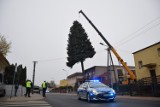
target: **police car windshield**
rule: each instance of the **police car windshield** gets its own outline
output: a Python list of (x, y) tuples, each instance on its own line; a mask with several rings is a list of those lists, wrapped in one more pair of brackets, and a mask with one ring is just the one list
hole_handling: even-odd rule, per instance
[(100, 82), (89, 82), (88, 84), (90, 88), (94, 88), (105, 87), (109, 88), (110, 87)]

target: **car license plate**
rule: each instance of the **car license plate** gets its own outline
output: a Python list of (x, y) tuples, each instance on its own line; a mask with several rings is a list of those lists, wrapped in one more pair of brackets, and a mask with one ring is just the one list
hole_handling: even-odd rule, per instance
[(106, 97), (110, 95), (109, 94), (105, 94), (102, 96)]

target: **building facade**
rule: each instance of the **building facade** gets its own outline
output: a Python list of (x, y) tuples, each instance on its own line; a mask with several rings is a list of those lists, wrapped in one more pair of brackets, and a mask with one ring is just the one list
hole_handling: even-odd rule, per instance
[(83, 74), (81, 72), (78, 72), (74, 73), (70, 75), (67, 77), (69, 87), (70, 86), (75, 87), (76, 82), (77, 82), (83, 78)]
[(6, 66), (9, 66), (9, 62), (8, 61), (0, 51), (0, 83), (5, 82), (3, 81), (5, 69)]
[(68, 86), (68, 81), (65, 79), (61, 80), (60, 81), (60, 86)]
[(133, 53), (134, 54), (134, 58), (136, 67), (137, 80), (139, 81), (143, 81), (143, 86), (145, 86), (145, 90), (142, 90), (147, 92), (145, 93), (149, 93), (153, 96), (160, 96), (160, 42), (159, 42), (157, 43), (156, 43), (140, 50)]
[[(106, 84), (110, 86), (111, 86), (116, 83), (123, 84), (127, 84), (126, 82), (128, 78), (126, 77), (130, 77), (129, 76), (128, 72), (121, 66), (115, 65), (113, 66), (94, 66), (90, 68), (85, 70), (85, 75), (84, 75), (85, 77), (83, 78), (88, 79), (97, 79)], [(136, 75), (135, 72), (135, 67), (133, 66), (129, 66), (129, 67), (134, 74)]]
[(152, 45), (140, 50), (133, 53), (134, 55), (135, 64), (136, 68), (135, 68), (137, 76), (137, 80), (141, 79), (145, 77), (150, 77), (154, 78), (159, 75), (160, 75), (160, 42), (156, 43)]

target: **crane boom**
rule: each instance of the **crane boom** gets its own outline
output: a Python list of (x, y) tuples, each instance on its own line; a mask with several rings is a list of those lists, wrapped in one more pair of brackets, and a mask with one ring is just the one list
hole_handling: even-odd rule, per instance
[(131, 79), (134, 80), (136, 79), (135, 75), (133, 73), (123, 60), (120, 56), (116, 51), (112, 45), (108, 42), (102, 34), (90, 20), (84, 13), (81, 9), (79, 12), (80, 13), (81, 13), (87, 20), (92, 26), (104, 41), (109, 47), (112, 51), (118, 60), (123, 66), (129, 74)]

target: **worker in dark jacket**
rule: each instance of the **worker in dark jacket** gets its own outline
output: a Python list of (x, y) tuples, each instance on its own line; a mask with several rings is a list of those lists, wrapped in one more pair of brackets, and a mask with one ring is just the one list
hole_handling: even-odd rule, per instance
[(32, 82), (29, 80), (27, 80), (26, 83), (26, 91), (25, 98), (26, 96), (30, 97), (31, 90), (32, 86)]
[(45, 92), (46, 94), (47, 84), (45, 80), (42, 84), (43, 93), (43, 97), (46, 97)]
[(15, 96), (17, 96), (17, 91), (19, 87), (19, 85), (17, 81), (15, 84)]

